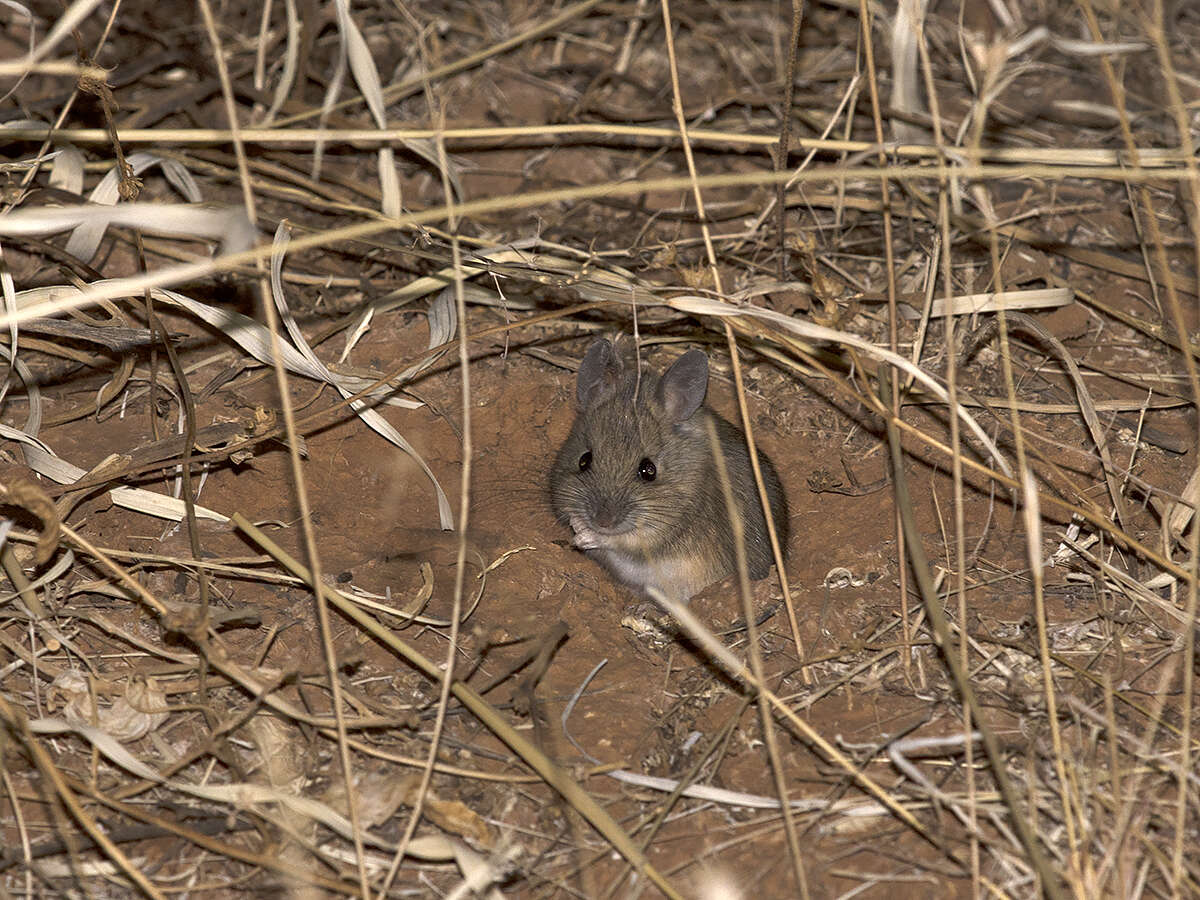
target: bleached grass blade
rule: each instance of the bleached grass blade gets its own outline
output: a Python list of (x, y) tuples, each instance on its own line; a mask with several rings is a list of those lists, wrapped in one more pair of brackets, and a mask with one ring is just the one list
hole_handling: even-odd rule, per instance
[[(155, 300), (178, 306), (222, 332), (242, 349), (263, 364), (271, 364), (269, 333), (261, 324), (233, 310), (223, 309), (200, 303), (175, 292), (162, 289), (151, 289), (151, 295)], [(23, 307), (38, 304), (52, 304), (57, 301), (67, 299), (82, 293), (81, 289), (71, 285), (56, 285), (20, 291), (18, 295), (18, 304)], [(284, 361), (290, 372), (319, 380), (319, 374), (296, 350), (284, 345)], [(101, 287), (112, 282), (107, 279), (92, 284)]]
[[(423, 296), (453, 284), (454, 272), (452, 267), (447, 267), (434, 274), (420, 277), (374, 301), (371, 306), (379, 312), (385, 312)], [(513, 263), (528, 266), (531, 261), (530, 251), (540, 243), (537, 239), (522, 239), (497, 248), (481, 251), (463, 259), (464, 277), (482, 274), (485, 270), (476, 268), (477, 263), (501, 265)], [(535, 254), (538, 266), (544, 269), (560, 266), (566, 271), (576, 271), (569, 260), (543, 254)], [(628, 300), (633, 282), (621, 282), (622, 299)], [(611, 273), (599, 270), (592, 275), (607, 276)]]
[[(724, 317), (746, 316), (763, 320), (784, 330), (810, 340), (823, 341), (853, 347), (912, 376), (945, 403), (949, 402), (948, 394), (940, 382), (905, 358), (880, 347), (858, 336), (787, 316), (772, 310), (749, 307), (737, 307), (709, 298), (691, 295), (686, 295), (663, 299), (663, 304), (690, 315)], [(960, 405), (955, 412), (990, 454), (1004, 473), (1011, 478), (1013, 474), (1011, 468), (996, 446), (966, 409)]]
[(1172, 504), (1167, 520), (1168, 529), (1167, 536), (1172, 540), (1181, 540), (1188, 525), (1194, 517), (1195, 510), (1200, 502), (1200, 466), (1192, 472), (1186, 485), (1179, 495), (1183, 502)]
[[(700, 799), (726, 806), (754, 809), (779, 809), (781, 805), (778, 798), (700, 784), (693, 784), (685, 787), (681, 792), (682, 796)], [(678, 780), (625, 770), (611, 770), (603, 774), (622, 783), (636, 787), (671, 793), (679, 789)], [(793, 799), (788, 802), (793, 809), (811, 811), (827, 808), (830, 804), (825, 799)]]
[(294, 0), (285, 0), (285, 6), (287, 22), (287, 37), (285, 43), (285, 53), (283, 69), (278, 83), (275, 89), (271, 105), (265, 115), (263, 125), (270, 125), (284, 103), (290, 96), (298, 68), (298, 59), (301, 40), (301, 27)]
[[(1129, 527), (1129, 516), (1121, 489), (1122, 474), (1113, 461), (1106, 439), (1106, 430), (1100, 422), (1087, 384), (1073, 357), (1066, 347), (1034, 318), (1019, 312), (1014, 312), (1007, 318), (1007, 326), (1010, 331), (1026, 333), (1046, 346), (1063, 366), (1075, 389), (1080, 413), (1097, 448), (1106, 482), (1118, 522), (1123, 527)], [(998, 322), (994, 318), (989, 324)]]
[[(14, 371), (24, 384), (29, 411), (26, 421), (25, 430), (31, 435), (36, 436), (40, 430), (42, 418), (42, 403), (38, 379), (19, 357), (15, 356), (9, 348), (0, 346), (0, 356), (10, 364), (10, 371)], [(19, 294), (14, 294), (14, 301), (19, 306)]]
[[(780, 799), (771, 797), (700, 784), (692, 784), (683, 788), (681, 795), (730, 806), (758, 809), (780, 809)], [(568, 727), (568, 721), (583, 692), (608, 660), (602, 660), (591, 671), (568, 701), (560, 716), (560, 724), (563, 734), (582, 756), (594, 765), (600, 765), (601, 761), (592, 756), (572, 735)], [(679, 781), (672, 779), (648, 775), (627, 770), (615, 770), (604, 773), (609, 777), (626, 784), (667, 793), (679, 790)], [(792, 800), (791, 805), (795, 808), (809, 811), (829, 807), (826, 800)]]
[[(272, 365), (270, 334), (266, 328), (256, 321), (238, 312), (201, 303), (174, 291), (155, 288), (149, 291), (154, 300), (176, 306), (188, 312), (220, 331), (247, 353), (264, 365)], [(50, 307), (61, 301), (67, 303), (85, 291), (73, 285), (56, 285), (23, 290), (17, 293), (18, 309), (41, 306)], [(322, 372), (289, 344), (284, 343), (281, 348), (284, 363), (289, 372), (315, 380), (326, 380)], [(370, 383), (361, 378), (345, 376), (333, 376), (336, 382), (355, 391)], [(386, 403), (408, 409), (420, 408), (421, 403), (403, 398), (388, 398)], [(92, 283), (91, 288), (103, 288), (120, 280), (103, 280)]]
[[(1069, 305), (1074, 299), (1073, 291), (1068, 288), (1051, 288), (1016, 291), (1008, 291), (957, 296), (952, 298), (950, 312), (955, 315), (968, 315), (983, 312), (994, 312), (1000, 309), (1011, 311), (1027, 309), (1047, 309)], [(938, 318), (946, 316), (946, 299), (942, 298), (933, 301), (930, 318)]]
[(402, 203), (399, 178), (395, 166), (394, 150), (390, 147), (384, 147), (379, 150), (378, 157), (381, 197), (381, 210), (384, 215), (390, 218), (398, 218), (402, 213)]
[[(1016, 37), (1008, 43), (1005, 49), (1005, 58), (1011, 60), (1021, 57), (1040, 44), (1048, 43), (1061, 53), (1072, 56), (1087, 57), (1121, 55), (1145, 51), (1151, 48), (1150, 44), (1138, 41), (1118, 41), (1110, 42), (1081, 40), (1060, 37), (1052, 32), (1045, 26), (1037, 26)], [(994, 5), (994, 10), (1002, 7)]]
[(374, 307), (367, 307), (362, 313), (347, 337), (344, 349), (339, 357), (339, 363), (345, 363), (353, 349), (370, 328), (374, 313)]
[(43, 42), (28, 54), (25, 60), (21, 61), (21, 65), (30, 66), (42, 59), (62, 40), (68, 35), (100, 4), (102, 0), (77, 0), (57, 17), (54, 25)]
[[(386, 111), (378, 72), (368, 47), (350, 13), (348, 0), (335, 0), (338, 24), (344, 40), (350, 69), (375, 122), (380, 129), (386, 128)], [(399, 180), (395, 168), (394, 152), (391, 147), (381, 147), (378, 153), (382, 213), (390, 218), (397, 218), (402, 212)]]
[[(350, 69), (378, 128), (387, 128), (385, 102), (377, 69), (368, 47), (350, 13), (348, 0), (336, 0), (339, 27), (345, 39)], [(399, 216), (401, 211), (399, 183), (394, 167), (394, 156), (391, 148), (380, 148), (379, 163), (383, 214), (393, 218)], [(432, 141), (425, 139), (402, 139), (401, 144), (440, 170), (439, 158)], [(452, 166), (448, 166), (448, 176), (456, 194), (461, 198), (462, 190), (457, 173)]]
[(44, 131), (51, 127), (48, 123), (42, 120), (32, 119), (21, 119), (19, 118), (0, 123), (0, 130), (11, 130), (19, 133), (29, 128), (40, 129)]
[[(192, 796), (241, 807), (250, 804), (281, 804), (308, 818), (321, 823), (348, 838), (354, 835), (347, 819), (324, 804), (306, 797), (297, 796), (269, 786), (244, 782), (219, 785), (199, 785), (166, 778), (132, 754), (107, 732), (86, 724), (73, 724), (56, 717), (45, 717), (27, 722), (30, 730), (34, 734), (55, 735), (75, 733), (84, 738), (109, 761), (137, 777)], [(392, 849), (387, 841), (375, 837), (368, 832), (362, 832), (363, 841), (381, 849)]]
[[(76, 562), (75, 554), (72, 550), (67, 549), (58, 556), (54, 564), (44, 571), (34, 579), (21, 591), (15, 591), (0, 595), (0, 606), (5, 605), (21, 595), (25, 591), (38, 591), (55, 582), (73, 568)], [(0, 541), (0, 547), (4, 543)]]
[[(0, 140), (9, 137), (4, 132), (19, 133), (30, 128), (38, 129), (43, 131), (48, 135), (53, 132), (48, 123), (39, 120), (25, 119), (15, 119), (0, 123)], [(39, 156), (24, 160), (0, 163), (0, 172), (18, 172), (43, 165), (45, 162), (56, 158), (62, 151), (54, 150)], [(0, 61), (0, 77), (9, 74), (4, 71), (5, 64)]]
[[(429, 862), (453, 862), (455, 858), (452, 841), (443, 835), (431, 834), (411, 840), (406, 855)], [(355, 865), (357, 858), (353, 852), (353, 848), (345, 849), (333, 845), (322, 847), (322, 853), (325, 858), (339, 861), (347, 865)], [(377, 854), (368, 854), (363, 861), (378, 871), (385, 871), (390, 863), (390, 857), (382, 858)]]
[[(152, 166), (160, 165), (168, 182), (190, 203), (201, 203), (203, 198), (199, 187), (185, 166), (176, 160), (163, 158), (148, 152), (130, 154), (127, 160), (135, 175), (141, 175)], [(98, 248), (108, 224), (100, 220), (94, 220), (78, 225), (67, 243), (66, 250), (80, 260), (90, 260)], [(118, 202), (122, 172), (120, 166), (113, 166), (90, 193), (89, 202), (99, 205), (112, 206)]]
[[(430, 303), (427, 319), (430, 334), (427, 346), (428, 351), (447, 343), (452, 339), (457, 329), (457, 309), (452, 288), (446, 287)], [(393, 384), (400, 385), (410, 380), (436, 363), (447, 352), (444, 350), (438, 353), (428, 356), (407, 369), (394, 379)], [(359, 390), (369, 384), (364, 380), (349, 376), (335, 376), (342, 386)], [(423, 404), (408, 401), (404, 398), (388, 397), (385, 402), (410, 408), (417, 408)], [(368, 320), (376, 307), (369, 307), (363, 321)]]
[(0, 216), (0, 234), (19, 236), (39, 236), (61, 232), (86, 223), (99, 223), (105, 228), (112, 224), (155, 233), (220, 242), (225, 253), (246, 250), (253, 246), (256, 233), (247, 216), (244, 207), (212, 208), (208, 207), (143, 203), (131, 203), (111, 206), (38, 207), (18, 210)]
[[(18, 357), (18, 328), (16, 320), (13, 316), (17, 311), (17, 304), (14, 284), (11, 272), (4, 259), (3, 245), (0, 243), (0, 292), (3, 296), (4, 309), (12, 319), (9, 325), (9, 346), (5, 354), (9, 363), (0, 384), (0, 408), (7, 394), (10, 374), (15, 366), (14, 360)], [(36, 384), (31, 377), (23, 379), (27, 385)]]
[(338, 25), (345, 42), (350, 69), (361, 92), (370, 112), (378, 127), (382, 128), (386, 127), (386, 117), (381, 85), (377, 70), (365, 41), (350, 14), (349, 0), (335, 0)]
[[(26, 432), (0, 425), (0, 436), (24, 443), (26, 462), (31, 468), (59, 484), (71, 484), (88, 473), (84, 470), (57, 457), (47, 446), (36, 439), (41, 417), (41, 405), (35, 378), (20, 360), (16, 359), (13, 366), (27, 386), (31, 413)], [(156, 300), (178, 306), (220, 330), (243, 349), (265, 364), (270, 364), (271, 356), (268, 331), (257, 322), (231, 310), (220, 309), (196, 302), (178, 293), (155, 288), (151, 293)], [(182, 521), (186, 506), (180, 500), (140, 489), (118, 487), (109, 491), (113, 502), (123, 507), (173, 521)], [(281, 346), (285, 363), (290, 371), (315, 380), (330, 381), (342, 390), (337, 378), (321, 365), (315, 365), (290, 345)], [(25, 290), (15, 294), (16, 307), (45, 303), (82, 293), (81, 289), (71, 284)], [(198, 516), (220, 522), (228, 522), (227, 516), (197, 505), (196, 512)], [(439, 510), (445, 509), (449, 522), (449, 505), (435, 480), (439, 498)], [(0, 356), (9, 357), (7, 348), (0, 346)], [(420, 461), (419, 457), (405, 445), (399, 445)], [(432, 480), (432, 474), (421, 460), (423, 467)]]
[[(457, 309), (453, 287), (446, 287), (431, 302), (428, 314), (428, 324), (430, 335), (427, 349), (446, 344), (453, 338), (457, 330)], [(405, 370), (397, 380), (403, 384), (431, 366), (444, 355), (444, 352), (430, 356)]]
[[(149, 152), (136, 152), (128, 156), (127, 160), (135, 175), (140, 175), (154, 165), (158, 165), (162, 168), (164, 176), (190, 204), (203, 202), (203, 196), (199, 187), (184, 164), (172, 158), (165, 158)], [(92, 191), (88, 198), (90, 202), (105, 205), (113, 205), (118, 201), (121, 172), (119, 166), (114, 166), (105, 175)]]
[[(27, 465), (34, 471), (59, 484), (70, 485), (86, 475), (87, 471), (64, 460), (56, 455), (42, 442), (24, 432), (0, 423), (0, 437), (22, 442)], [(117, 487), (110, 490), (110, 496), (114, 504), (144, 514), (173, 521), (182, 521), (187, 512), (183, 501), (147, 490), (125, 487)], [(227, 524), (229, 517), (196, 504), (195, 511), (197, 517)]]
[(457, 317), (457, 307), (454, 300), (452, 287), (446, 287), (431, 304), (428, 315), (430, 334), (429, 348), (449, 342), (456, 334), (458, 322)]
[(1123, 55), (1150, 50), (1152, 45), (1142, 41), (1117, 41), (1109, 42), (1080, 40), (1060, 37), (1052, 33), (1048, 36), (1050, 42), (1056, 49), (1064, 54), (1083, 57), (1090, 57)]
[(338, 49), (332, 74), (329, 78), (317, 119), (317, 135), (313, 141), (311, 175), (312, 180), (319, 180), (323, 160), (326, 122), (332, 111), (345, 79), (346, 69), (346, 39), (345, 30), (338, 28)]
[[(894, 19), (892, 30), (892, 46), (891, 57), (893, 81), (891, 104), (895, 110), (908, 116), (920, 116), (929, 113), (924, 102), (920, 76), (918, 72), (918, 41), (922, 35), (928, 0), (900, 0)], [(893, 117), (891, 125), (896, 141), (906, 144), (927, 143), (927, 131), (905, 118)]]
[[(344, 397), (348, 397), (354, 392), (343, 386), (312, 351), (290, 311), (284, 294), (281, 272), (290, 232), (286, 224), (281, 222), (276, 232), (271, 263), (271, 275), (272, 291), (281, 318), (296, 347), (310, 365), (318, 371), (320, 379), (335, 386)], [(409, 454), (417, 463), (433, 485), (438, 505), (440, 525), (443, 530), (453, 530), (453, 517), (447, 497), (429, 466), (416, 450), (376, 409), (369, 407), (362, 400), (354, 400), (349, 404), (366, 424), (386, 439)], [(431, 316), (431, 340), (434, 335), (434, 324)]]
[[(36, 45), (36, 30), (34, 17), (27, 7), (13, 0), (0, 0), (0, 4), (7, 7), (25, 18), (29, 28), (29, 49), (27, 53), (27, 58), (32, 58)], [(18, 73), (18, 79), (0, 99), (0, 103), (6, 101), (20, 86), (31, 72), (30, 68), (23, 65)]]
[(82, 195), (84, 184), (84, 157), (82, 151), (73, 145), (66, 145), (60, 149), (51, 167), (49, 178), (49, 186), (77, 195)]
[(29, 64), (26, 57), (13, 61), (0, 61), (0, 77), (17, 77), (22, 79), (31, 74), (58, 76), (67, 76), (73, 78), (91, 78), (102, 81), (110, 71), (94, 66), (86, 66), (70, 60), (55, 60)]

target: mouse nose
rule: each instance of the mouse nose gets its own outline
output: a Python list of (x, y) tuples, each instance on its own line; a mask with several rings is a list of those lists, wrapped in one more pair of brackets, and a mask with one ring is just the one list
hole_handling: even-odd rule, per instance
[(609, 500), (598, 503), (592, 517), (592, 521), (596, 527), (603, 529), (611, 529), (621, 522), (625, 515), (624, 503)]

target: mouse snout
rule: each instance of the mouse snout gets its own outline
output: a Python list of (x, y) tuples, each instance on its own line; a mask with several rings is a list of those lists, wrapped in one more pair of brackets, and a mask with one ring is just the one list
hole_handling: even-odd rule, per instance
[(615, 498), (607, 498), (597, 501), (593, 509), (591, 518), (595, 527), (602, 529), (613, 529), (623, 521), (627, 513), (627, 504)]

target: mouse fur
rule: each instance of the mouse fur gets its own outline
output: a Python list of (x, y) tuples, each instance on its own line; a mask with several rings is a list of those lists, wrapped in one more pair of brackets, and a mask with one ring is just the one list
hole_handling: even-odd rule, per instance
[[(617, 580), (643, 593), (649, 586), (682, 601), (736, 570), (733, 530), (709, 442), (708, 424), (712, 422), (727, 469), (737, 512), (744, 523), (747, 565), (750, 578), (761, 579), (769, 573), (773, 557), (743, 432), (704, 405), (708, 379), (708, 359), (699, 349), (686, 352), (661, 375), (625, 366), (609, 341), (597, 340), (588, 349), (577, 376), (577, 416), (550, 472), (550, 498), (557, 517), (574, 531), (574, 544), (607, 569)], [(784, 491), (772, 462), (759, 450), (758, 459), (781, 547), (787, 547), (788, 513)]]

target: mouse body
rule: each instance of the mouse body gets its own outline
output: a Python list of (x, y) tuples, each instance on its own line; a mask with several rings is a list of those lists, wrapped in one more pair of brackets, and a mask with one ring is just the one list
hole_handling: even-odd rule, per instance
[[(625, 366), (608, 340), (598, 340), (588, 349), (577, 376), (577, 418), (550, 471), (550, 496), (556, 516), (573, 530), (575, 545), (606, 568), (617, 580), (644, 594), (649, 587), (681, 601), (736, 571), (735, 537), (709, 438), (709, 423), (714, 427), (732, 491), (736, 513), (743, 523), (749, 577), (759, 580), (767, 575), (774, 559), (743, 432), (704, 405), (708, 379), (708, 359), (699, 349), (686, 352), (661, 375)], [(758, 460), (781, 548), (787, 546), (788, 514), (784, 491), (772, 462), (760, 450)]]

